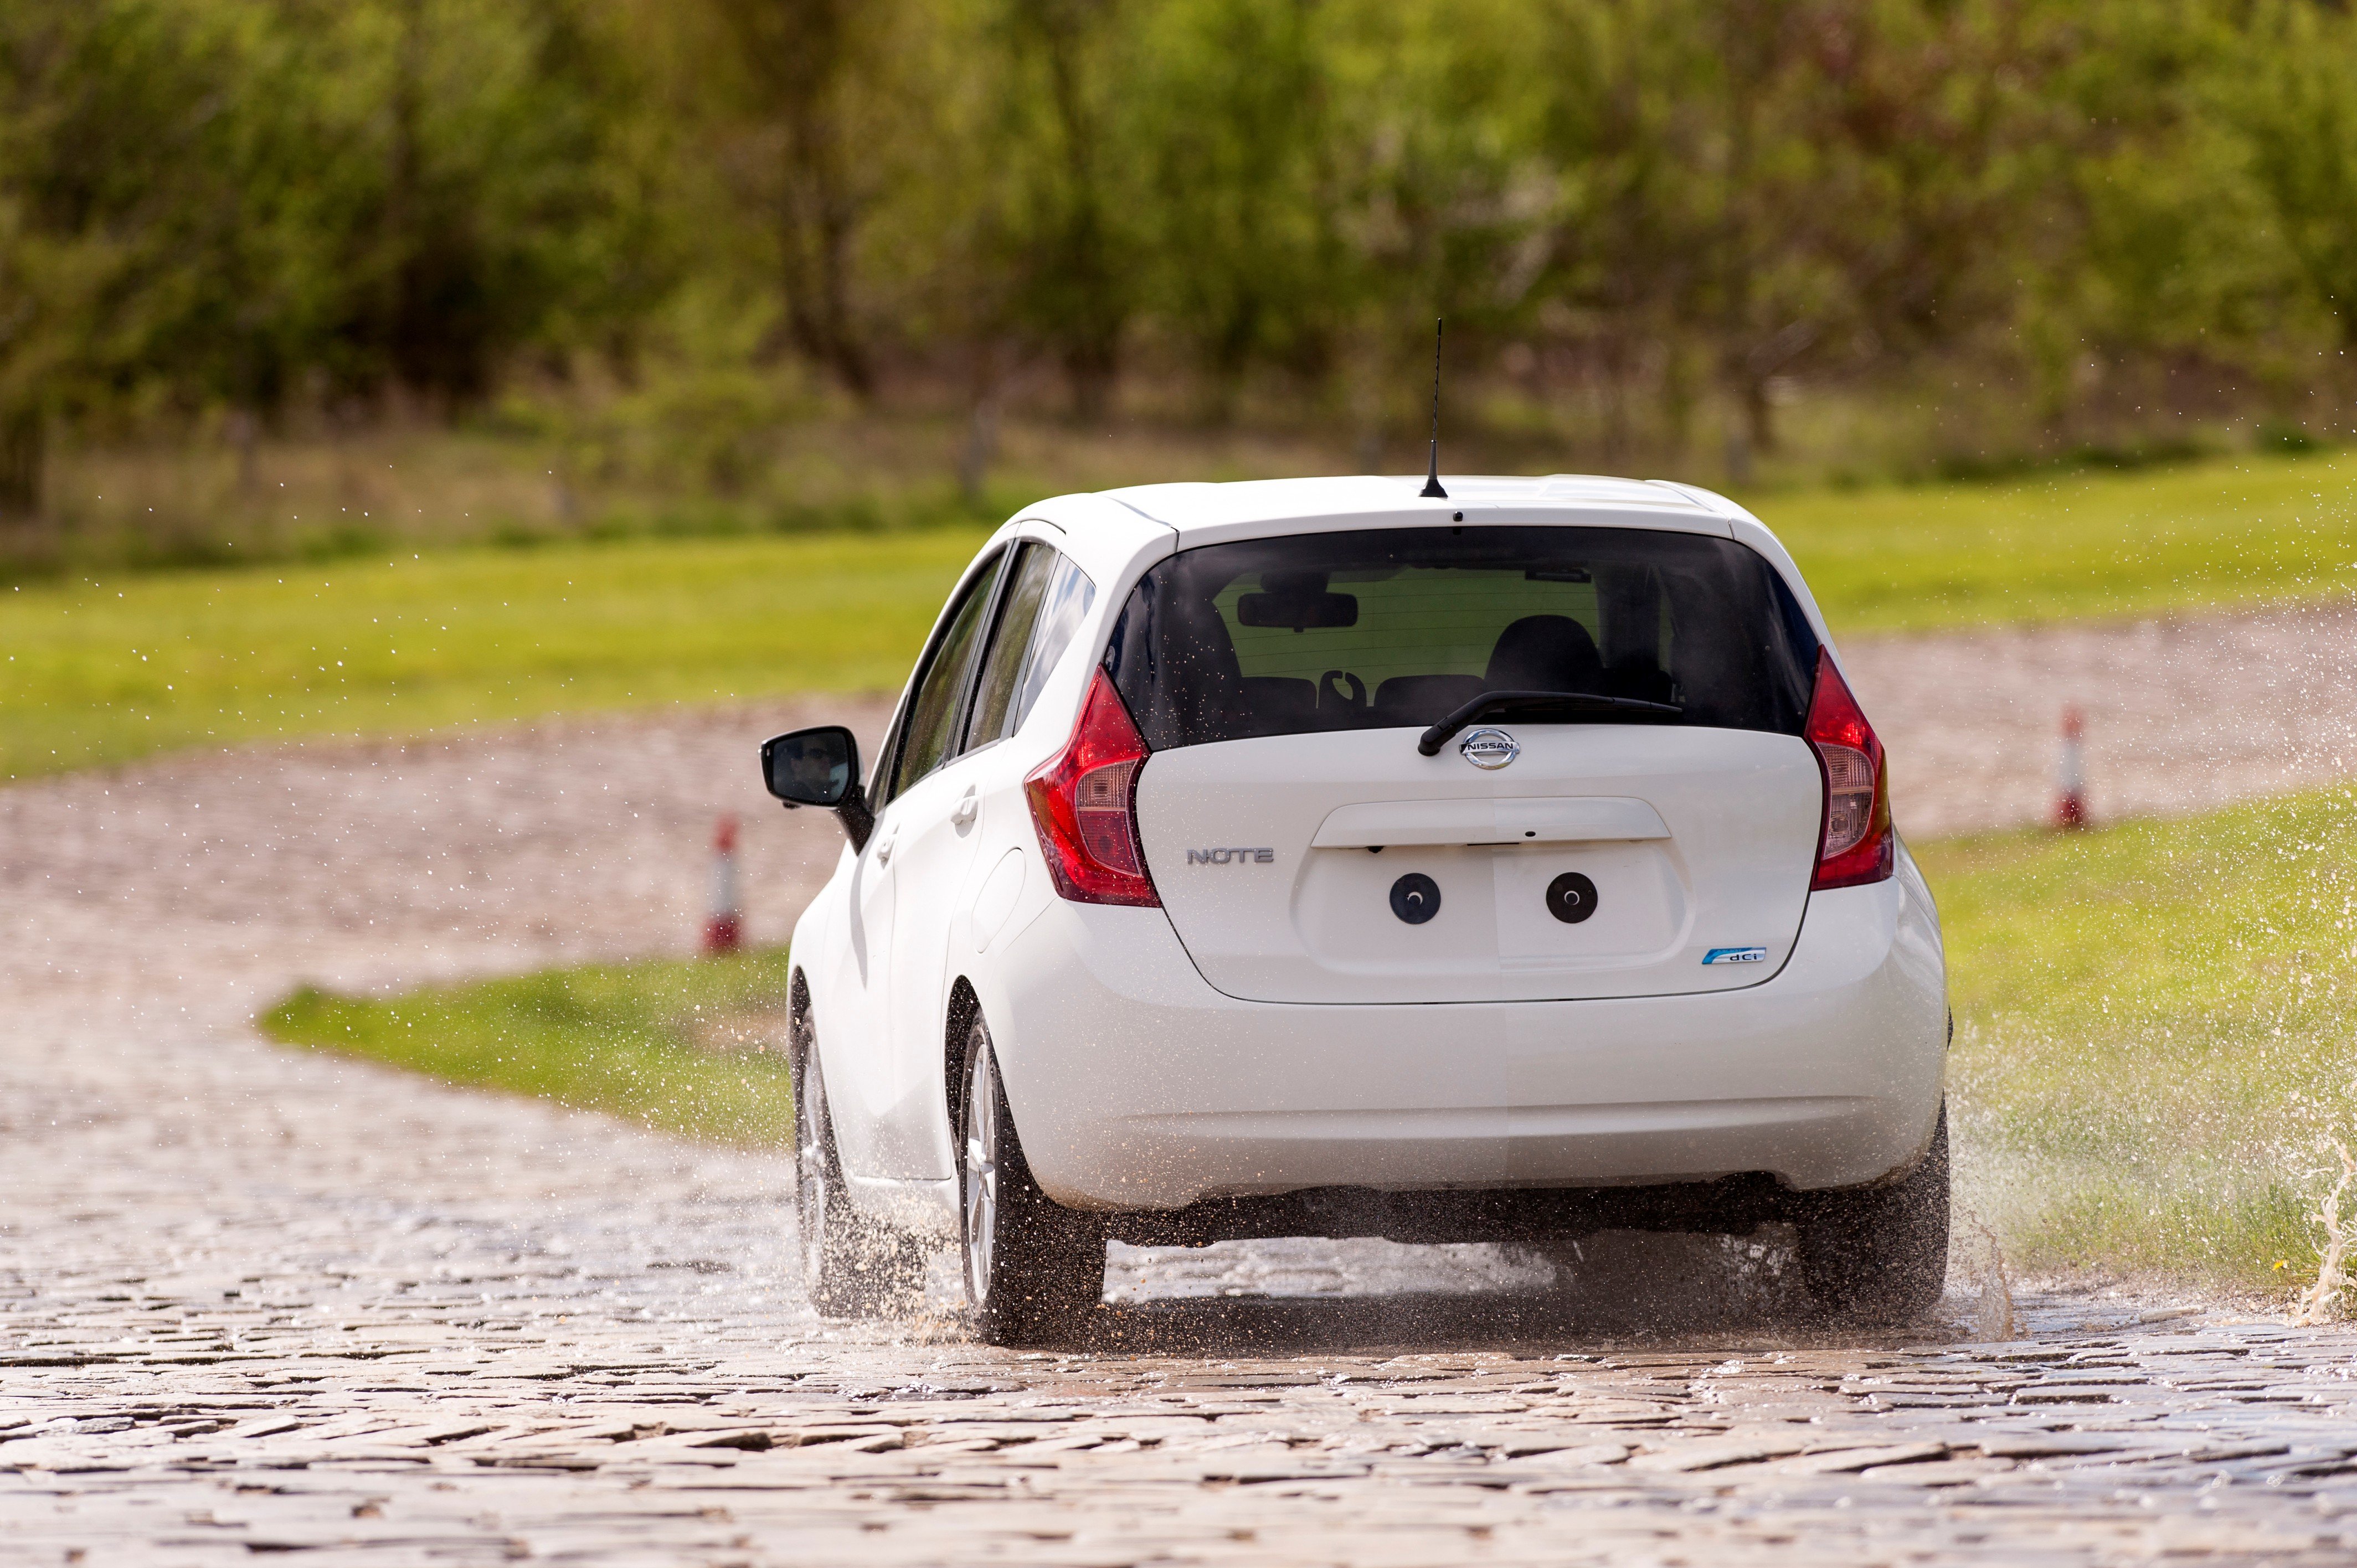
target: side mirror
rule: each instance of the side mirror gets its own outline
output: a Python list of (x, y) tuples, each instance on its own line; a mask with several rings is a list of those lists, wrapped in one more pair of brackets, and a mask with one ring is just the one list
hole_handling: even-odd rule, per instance
[(769, 792), (789, 805), (834, 809), (858, 783), (858, 761), (856, 737), (844, 726), (823, 726), (783, 734), (762, 744), (761, 752), (764, 774)]
[(845, 726), (828, 725), (791, 732), (765, 741), (760, 749), (763, 776), (768, 790), (789, 809), (808, 805), (834, 811), (841, 820), (856, 851), (863, 850), (874, 824), (862, 789), (856, 741)]

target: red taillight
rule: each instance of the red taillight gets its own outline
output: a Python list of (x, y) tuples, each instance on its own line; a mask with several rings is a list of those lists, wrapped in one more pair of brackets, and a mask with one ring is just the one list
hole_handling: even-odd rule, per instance
[(1041, 845), (1058, 893), (1068, 900), (1158, 908), (1159, 898), (1146, 867), (1135, 822), (1135, 798), (1137, 771), (1149, 752), (1108, 676), (1100, 669), (1093, 678), (1071, 738), (1063, 751), (1027, 778), (1026, 789)]
[(1891, 820), (1885, 751), (1828, 653), (1822, 652), (1803, 734), (1819, 757), (1824, 786), (1824, 804), (1813, 891), (1876, 883), (1893, 875), (1896, 842)]

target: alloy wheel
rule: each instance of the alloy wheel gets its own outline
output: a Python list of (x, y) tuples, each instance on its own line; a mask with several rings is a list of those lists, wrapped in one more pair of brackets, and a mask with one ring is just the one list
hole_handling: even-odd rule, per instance
[(805, 1280), (814, 1282), (822, 1278), (830, 1195), (827, 1190), (825, 1136), (827, 1119), (823, 1083), (818, 1071), (815, 1050), (806, 1056), (796, 1101), (795, 1202), (798, 1237)]
[(979, 1308), (988, 1301), (999, 1202), (998, 1133), (998, 1089), (992, 1053), (985, 1047), (973, 1053), (965, 1084), (966, 1130), (963, 1163), (965, 1257), (969, 1300)]

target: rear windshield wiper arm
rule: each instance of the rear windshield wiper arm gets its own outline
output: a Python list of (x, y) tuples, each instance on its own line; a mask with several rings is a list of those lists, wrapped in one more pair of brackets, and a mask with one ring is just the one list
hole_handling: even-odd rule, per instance
[(1421, 755), (1433, 757), (1448, 739), (1477, 721), (1487, 717), (1520, 716), (1536, 719), (1568, 719), (1588, 716), (1620, 716), (1631, 718), (1677, 717), (1684, 712), (1681, 706), (1635, 699), (1574, 692), (1489, 691), (1467, 702), (1422, 734), (1416, 747)]

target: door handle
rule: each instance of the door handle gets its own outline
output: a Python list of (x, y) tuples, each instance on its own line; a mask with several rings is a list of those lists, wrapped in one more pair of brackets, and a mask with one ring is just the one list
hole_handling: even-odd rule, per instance
[(975, 789), (970, 788), (958, 802), (952, 812), (952, 821), (957, 827), (962, 829), (972, 824), (978, 813), (978, 800)]
[(897, 828), (880, 837), (876, 843), (876, 857), (879, 865), (888, 865), (891, 858), (897, 835)]

